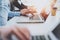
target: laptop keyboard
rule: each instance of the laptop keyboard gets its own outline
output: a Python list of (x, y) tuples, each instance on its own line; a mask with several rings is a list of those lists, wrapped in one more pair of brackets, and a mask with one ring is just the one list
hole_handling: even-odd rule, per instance
[[(51, 37), (48, 35), (47, 38), (44, 35), (40, 35), (40, 36), (31, 36), (31, 40), (52, 40)], [(0, 40), (3, 40), (0, 38)], [(48, 39), (47, 39), (48, 38)]]
[(38, 15), (34, 15), (36, 16), (30, 17), (30, 20), (42, 20), (42, 17)]
[[(44, 35), (41, 35), (41, 36), (33, 36), (31, 37), (31, 40), (52, 40), (51, 37), (48, 35), (47, 38)], [(48, 39), (47, 39), (48, 38)]]

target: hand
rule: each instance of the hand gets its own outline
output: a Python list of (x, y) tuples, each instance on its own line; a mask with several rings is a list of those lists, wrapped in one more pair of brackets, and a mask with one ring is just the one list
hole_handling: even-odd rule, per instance
[(46, 20), (49, 14), (46, 14), (48, 13), (44, 10), (46, 9), (42, 9), (40, 14), (44, 19), (45, 20)]
[(30, 13), (37, 13), (36, 8), (33, 6), (29, 6), (28, 9)]
[(10, 40), (8, 38), (10, 34), (10, 37), (13, 33), (19, 40), (21, 39), (22, 40), (29, 40), (30, 36), (30, 34), (28, 30), (26, 29), (28, 28), (22, 28), (18, 26), (13, 26), (9, 27), (5, 27), (1, 29), (1, 36), (3, 40)]
[(29, 10), (27, 9), (22, 9), (20, 12), (24, 15), (28, 14), (29, 12)]
[(26, 9), (22, 9), (20, 12), (24, 15), (28, 14), (32, 14), (33, 17), (37, 12), (35, 7), (31, 6), (30, 6)]

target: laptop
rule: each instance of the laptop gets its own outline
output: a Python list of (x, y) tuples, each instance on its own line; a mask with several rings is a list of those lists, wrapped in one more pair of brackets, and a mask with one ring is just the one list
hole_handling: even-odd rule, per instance
[(58, 26), (52, 31), (55, 36), (60, 40), (60, 24), (58, 24)]
[(22, 16), (18, 17), (18, 19), (17, 23), (44, 23), (44, 20), (41, 16), (37, 15), (33, 17), (28, 17)]
[[(37, 15), (36, 16), (31, 18), (23, 16), (17, 17), (17, 21), (16, 22), (21, 24), (18, 24), (18, 25), (22, 26), (20, 25), (22, 24), (23, 26), (24, 28), (25, 25), (24, 24), (21, 23), (26, 23), (25, 24), (27, 23), (28, 25), (26, 25), (27, 26), (30, 25), (28, 23), (39, 23), (44, 22), (44, 20), (41, 16)], [(54, 34), (52, 37), (52, 34), (42, 35), (41, 35), (37, 33), (33, 35), (31, 35), (31, 40), (54, 40), (52, 39), (57, 40), (53, 38), (56, 36)], [(33, 31), (32, 28), (31, 30)], [(33, 25), (32, 24), (32, 26), (33, 26)], [(32, 33), (31, 32), (31, 34), (32, 34)], [(36, 35), (37, 34), (39, 35)]]

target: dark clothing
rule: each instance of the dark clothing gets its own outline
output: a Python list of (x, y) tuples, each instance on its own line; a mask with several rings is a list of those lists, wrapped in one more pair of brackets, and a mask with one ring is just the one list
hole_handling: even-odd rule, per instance
[[(20, 16), (21, 12), (20, 14), (20, 9), (21, 10), (25, 8), (27, 8), (27, 6), (25, 6), (21, 1), (21, 4), (19, 4), (18, 0), (9, 0), (10, 2), (9, 6), (10, 4), (10, 11), (14, 11), (12, 12), (10, 12), (8, 16), (8, 20), (15, 16)], [(17, 7), (19, 10), (15, 10), (14, 7)], [(17, 13), (18, 11), (19, 13)]]
[(21, 2), (21, 4), (18, 3), (18, 0), (13, 0), (15, 1), (11, 1), (10, 4), (10, 10), (13, 11), (14, 9), (14, 7), (16, 7), (20, 10), (28, 7)]

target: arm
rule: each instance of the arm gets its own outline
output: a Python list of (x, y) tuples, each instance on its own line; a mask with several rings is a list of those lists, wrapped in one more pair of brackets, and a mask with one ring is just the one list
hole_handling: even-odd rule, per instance
[(8, 10), (8, 5), (7, 0), (0, 0), (0, 26), (4, 26), (7, 22)]
[(27, 28), (23, 28), (19, 26), (14, 25), (12, 26), (7, 27), (9, 26), (7, 26), (2, 28), (1, 31), (2, 40), (10, 40), (15, 38), (11, 38), (13, 34), (14, 35), (16, 36), (16, 38), (20, 40), (20, 39), (25, 40), (29, 40), (30, 38), (30, 33), (28, 29)]
[(12, 17), (11, 18), (15, 16), (20, 16), (21, 13), (19, 12), (14, 12), (10, 11), (8, 14), (8, 17)]

